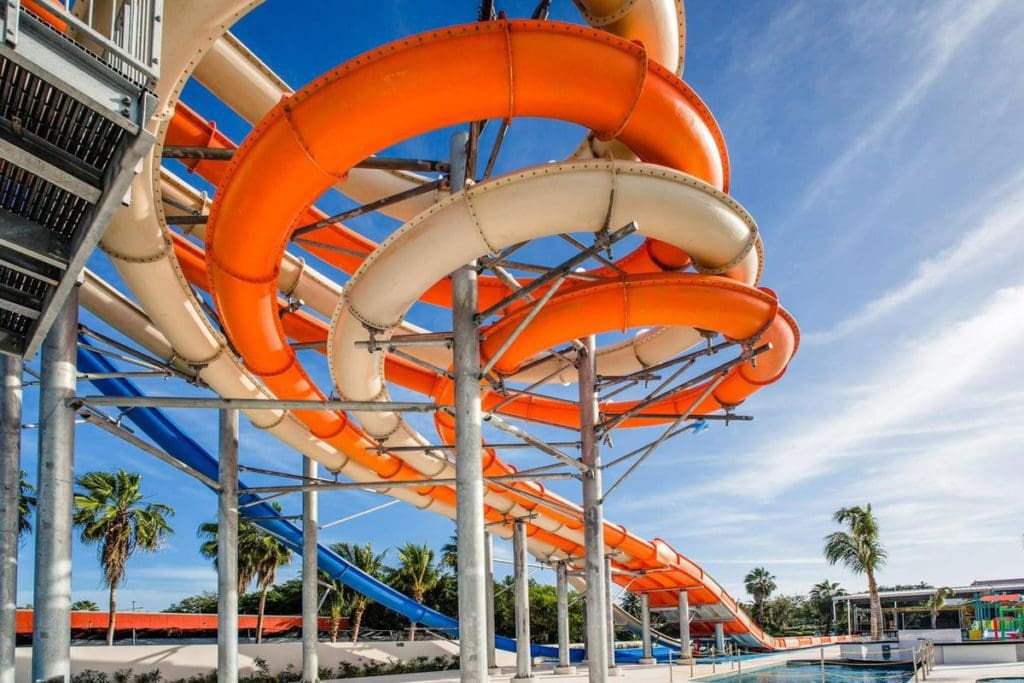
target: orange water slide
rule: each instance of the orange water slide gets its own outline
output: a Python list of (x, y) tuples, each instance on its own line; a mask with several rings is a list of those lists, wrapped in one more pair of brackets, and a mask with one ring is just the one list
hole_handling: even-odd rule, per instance
[[(374, 241), (362, 235), (357, 231), (336, 222), (306, 234), (299, 245), (322, 260), (349, 274), (355, 273), (364, 259), (358, 254), (369, 255), (378, 245)], [(640, 273), (681, 270), (690, 264), (690, 259), (684, 251), (660, 241), (647, 238), (638, 248), (616, 260), (614, 269), (607, 266), (589, 271), (590, 275), (598, 277), (616, 277), (620, 272)], [(178, 103), (167, 130), (164, 145), (221, 149), (236, 149), (237, 145), (213, 124), (186, 105)], [(495, 277), (483, 275), (478, 278), (479, 292), (479, 305), (482, 311), (507, 297), (511, 292), (507, 284)], [(214, 185), (220, 185), (228, 165), (222, 161), (193, 159), (182, 161), (188, 169)], [(424, 294), (422, 302), (447, 307), (451, 306), (451, 287), (449, 278), (444, 278)], [(296, 227), (323, 222), (328, 216), (311, 204), (295, 221)], [(579, 280), (566, 283), (565, 287), (572, 287)], [(542, 295), (546, 288), (540, 288), (537, 295)], [(521, 279), (522, 284), (526, 284), (529, 279)]]
[[(682, 169), (724, 187), (726, 170), (720, 137), (693, 123), (711, 118), (695, 95), (671, 74), (646, 61), (642, 48), (587, 29), (550, 23), (520, 21), (477, 24), (415, 37), (377, 50), (332, 71), (277, 107), (254, 130), (232, 162), (217, 195), (207, 236), (207, 261), (216, 302), (229, 335), (249, 367), (281, 398), (322, 398), (322, 394), (305, 373), (292, 351), (278, 310), (277, 275), (289, 234), (311, 202), (361, 159), (400, 140), (439, 127), (475, 119), (522, 115), (549, 116), (577, 122), (623, 140), (645, 158)], [(646, 324), (662, 315), (669, 324), (677, 320), (663, 301), (694, 307), (706, 326), (738, 339), (774, 334), (772, 361), (741, 369), (722, 384), (736, 400), (780, 375), (796, 344), (795, 328), (770, 293), (704, 275), (660, 279), (631, 277), (557, 295), (549, 305), (564, 314), (588, 294), (621, 308), (623, 297), (645, 302), (627, 310), (614, 325)], [(606, 544), (627, 554), (626, 568), (671, 568), (644, 580), (656, 585), (694, 586), (696, 601), (719, 601), (722, 593), (694, 565), (661, 544), (646, 542), (614, 525), (606, 525)], [(365, 455), (365, 439), (342, 415), (298, 413), (311, 430), (356, 457), (355, 448)], [(554, 338), (546, 318), (518, 346), (519, 355)], [(430, 97), (425, 84), (453, 84), (443, 100)], [(397, 463), (381, 476), (406, 478), (414, 475)], [(423, 106), (395, 110), (394, 102), (417, 101)], [(495, 340), (508, 328), (504, 320), (493, 328)], [(455, 59), (468, 52), (480, 55), (476, 60)], [(271, 178), (260, 169), (276, 168)], [(557, 545), (569, 551), (563, 538)]]

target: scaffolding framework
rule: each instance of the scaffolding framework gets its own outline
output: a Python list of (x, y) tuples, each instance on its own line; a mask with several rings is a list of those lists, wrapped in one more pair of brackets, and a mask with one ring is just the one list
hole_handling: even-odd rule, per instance
[[(152, 90), (159, 75), (160, 21), (163, 0), (139, 0), (129, 3), (109, 3), (116, 12), (108, 18), (90, 15), (83, 19), (59, 5), (46, 6), (57, 20), (40, 17), (25, 9), (18, 0), (9, 0), (0, 6), (0, 188), (0, 339), (0, 352), (20, 357), (33, 357), (117, 209), (125, 201), (139, 162), (156, 139), (145, 127), (157, 105)], [(67, 26), (65, 31), (55, 29), (56, 20)]]

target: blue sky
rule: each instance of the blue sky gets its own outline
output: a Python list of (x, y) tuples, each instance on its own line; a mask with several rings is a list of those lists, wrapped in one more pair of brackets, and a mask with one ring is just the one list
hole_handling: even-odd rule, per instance
[[(755, 564), (770, 568), (783, 591), (802, 591), (827, 576), (859, 591), (864, 581), (823, 563), (820, 550), (833, 511), (842, 505), (873, 502), (891, 555), (881, 583), (927, 581), (939, 585), (1021, 575), (1024, 492), (1024, 277), (1021, 273), (1024, 223), (1024, 92), (1019, 71), (1024, 62), (1024, 4), (1017, 2), (809, 2), (689, 2), (685, 78), (706, 101), (726, 134), (732, 166), (732, 194), (757, 218), (767, 250), (764, 284), (776, 290), (802, 326), (802, 347), (783, 381), (752, 397), (742, 408), (756, 420), (680, 438), (659, 451), (608, 503), (606, 516), (647, 536), (659, 536), (700, 564), (737, 596), (742, 596), (742, 575)], [(474, 2), (416, 2), (314, 3), (301, 17), (283, 0), (270, 0), (235, 27), (236, 34), (291, 84), (299, 86), (335, 64), (390, 39), (474, 18)], [(123, 467), (142, 471), (148, 496), (175, 505), (177, 533), (160, 554), (133, 559), (120, 598), (156, 611), (185, 595), (215, 587), (214, 573), (196, 553), (195, 526), (215, 515), (215, 499), (196, 482), (84, 425), (78, 429), (77, 470)], [(400, 505), (323, 532), (324, 540), (372, 541), (383, 549), (411, 539), (441, 546), (454, 526), (447, 520)], [(498, 170), (560, 158), (575, 148), (582, 132), (567, 125), (528, 121), (513, 124)], [(297, 471), (298, 456), (246, 424), (242, 439), (242, 462)], [(74, 598), (105, 599), (92, 549), (75, 546)], [(386, 501), (374, 494), (345, 492), (322, 496), (321, 520), (331, 520)], [(239, 140), (247, 127), (197, 86), (189, 86), (185, 99)], [(174, 413), (200, 442), (213, 449), (217, 439), (213, 414)], [(445, 132), (400, 145), (399, 152), (441, 156)], [(22, 549), (19, 603), (31, 602), (31, 540)], [(394, 228), (391, 221), (369, 218), (351, 224), (377, 238)], [(447, 314), (418, 306), (413, 320), (442, 329)], [(35, 432), (26, 432), (23, 464), (35, 476)], [(578, 21), (571, 2), (555, 0), (553, 18)], [(652, 435), (618, 436), (609, 458)], [(529, 15), (533, 2), (498, 3), (511, 16)], [(178, 384), (148, 381), (151, 392), (183, 393)], [(35, 422), (36, 391), (26, 390), (26, 422)], [(118, 281), (103, 256), (89, 264), (103, 276)], [(307, 353), (315, 376), (328, 388), (326, 371)], [(542, 461), (533, 455), (511, 455), (515, 465)], [(299, 499), (284, 498), (286, 512), (298, 512)], [(343, 199), (327, 197), (324, 207), (349, 206)], [(574, 486), (553, 487), (578, 500)], [(566, 433), (534, 430), (554, 439)], [(549, 248), (551, 262), (565, 255)], [(298, 573), (297, 561), (282, 576)]]

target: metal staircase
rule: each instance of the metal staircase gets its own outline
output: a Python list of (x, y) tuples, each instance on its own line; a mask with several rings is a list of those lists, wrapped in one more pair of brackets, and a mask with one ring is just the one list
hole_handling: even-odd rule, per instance
[(65, 4), (40, 0), (0, 0), (0, 205), (0, 352), (21, 357), (33, 356), (117, 208), (124, 202), (138, 164), (155, 139), (145, 128), (157, 102), (152, 92), (158, 77), (162, 0), (79, 0)]

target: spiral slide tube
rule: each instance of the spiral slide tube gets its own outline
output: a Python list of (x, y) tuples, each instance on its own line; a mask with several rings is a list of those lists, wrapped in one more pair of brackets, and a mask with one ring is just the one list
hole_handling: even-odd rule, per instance
[[(569, 26), (538, 22), (493, 22), (437, 32), (388, 46), (337, 69), (281, 105), (257, 127), (236, 156), (216, 198), (207, 235), (207, 258), (216, 300), (226, 329), (246, 362), (278, 396), (317, 398), (322, 396), (297, 363), (279, 322), (276, 303), (276, 280), (289, 226), (301, 211), (357, 161), (399, 139), (462, 120), (521, 115), (546, 115), (575, 120), (596, 129), (614, 131), (645, 157), (692, 171), (716, 184), (724, 183), (724, 166), (714, 164), (721, 141), (688, 123), (707, 114), (689, 90), (670, 75), (645, 61), (642, 49)], [(757, 335), (769, 326), (780, 337), (776, 363), (764, 363), (766, 382), (777, 378), (795, 346), (795, 329), (784, 315), (776, 322), (777, 304), (772, 295), (736, 285), (730, 293), (746, 295), (751, 304), (750, 314), (725, 315), (724, 327), (735, 326), (740, 338)], [(715, 584), (695, 578), (704, 573), (672, 551), (643, 541), (609, 524), (605, 541), (635, 560), (680, 567), (675, 586), (693, 585), (706, 602), (725, 602), (735, 612), (735, 605)], [(343, 415), (296, 413), (315, 433), (376, 470), (383, 478), (411, 478), (418, 471), (401, 460), (368, 462), (364, 438)], [(703, 305), (731, 304), (729, 287), (697, 279), (691, 286), (682, 281), (650, 279), (639, 291), (686, 296), (694, 292)], [(417, 90), (438, 79), (474, 88), (471, 103), (451, 98), (467, 111), (429, 105), (429, 97)], [(389, 78), (388, 98), (400, 95), (426, 104), (410, 113), (413, 120), (395, 118), (368, 84)], [(617, 92), (600, 91), (602, 83), (593, 83), (592, 63), (614, 73), (605, 83), (619, 83)], [(742, 371), (727, 382), (740, 391), (763, 378), (746, 376)], [(546, 509), (543, 516), (578, 529), (578, 521)], [(747, 631), (755, 628), (741, 614), (728, 630)], [(272, 183), (256, 169), (268, 163), (278, 170)], [(548, 87), (553, 62), (565, 71), (553, 77), (560, 87)], [(367, 133), (357, 139), (341, 134), (346, 125)], [(480, 60), (455, 60), (454, 54), (479, 54)], [(667, 571), (647, 580), (661, 586)], [(650, 311), (641, 312), (627, 320), (643, 321)], [(441, 73), (454, 65), (465, 73)], [(560, 554), (578, 550), (578, 546), (562, 547)], [(352, 103), (339, 113), (336, 102)], [(765, 319), (755, 326), (758, 309)]]
[[(741, 283), (753, 284), (760, 268), (759, 252), (751, 248), (757, 241), (753, 219), (730, 198), (694, 178), (665, 169), (635, 163), (590, 161), (543, 166), (509, 175), (471, 189), (458, 200), (444, 201), (427, 217), (432, 233), (419, 239), (432, 245), (430, 250), (448, 251), (440, 247), (448, 240), (461, 244), (472, 238), (475, 227), (464, 220), (471, 209), (480, 224), (500, 222), (489, 230), (500, 233), (518, 230), (519, 226), (506, 226), (511, 216), (522, 228), (527, 223), (557, 226), (561, 229), (592, 229), (602, 205), (614, 204), (613, 221), (632, 215), (641, 223), (656, 225), (658, 239), (687, 250), (703, 272), (715, 272)], [(670, 356), (702, 339), (691, 327), (665, 327), (660, 334), (646, 337), (646, 343), (625, 353), (610, 353), (598, 358), (600, 372), (608, 375), (623, 374), (643, 368), (635, 352), (641, 349), (656, 358)], [(342, 289), (319, 277), (287, 253), (282, 263), (280, 287), (304, 300), (318, 313), (332, 316)], [(526, 396), (509, 404), (503, 412), (563, 426), (575, 425), (575, 404)], [(403, 299), (405, 307), (432, 283), (438, 268), (425, 272), (414, 252), (409, 252), (401, 265), (385, 269), (372, 283), (395, 282), (413, 293)], [(204, 289), (210, 287), (204, 273), (199, 271), (197, 250), (182, 240), (175, 240), (176, 255), (191, 283)], [(387, 376), (408, 387), (421, 390), (447, 381), (435, 373), (425, 380), (421, 369), (405, 366), (400, 373), (391, 368)], [(442, 367), (450, 365), (450, 354), (435, 346), (432, 355), (424, 359)], [(178, 203), (188, 203), (188, 195), (166, 178), (165, 196), (174, 191)], [(302, 314), (286, 313), (280, 317), (289, 337), (295, 338), (293, 319)], [(537, 375), (536, 367), (526, 373), (510, 372), (511, 381), (532, 381)], [(312, 338), (326, 338), (326, 328), (316, 319), (306, 319), (303, 324), (322, 331)], [(484, 402), (493, 405), (502, 399), (492, 391), (485, 391)], [(623, 426), (657, 424), (650, 420), (633, 420)], [(556, 368), (552, 362), (539, 364), (546, 375)], [(376, 284), (369, 284), (366, 296), (376, 299)], [(366, 353), (356, 357), (354, 365), (365, 365)], [(401, 363), (389, 355), (385, 360), (389, 367)], [(366, 262), (379, 269), (376, 256)], [(380, 393), (383, 377), (371, 394)], [(307, 278), (296, 278), (296, 272), (309, 274)], [(399, 291), (391, 285), (388, 297)], [(365, 272), (356, 281), (366, 280)], [(551, 418), (545, 417), (549, 405)], [(428, 388), (424, 393), (438, 393)]]
[[(657, 329), (639, 332), (627, 341), (600, 347), (597, 354), (598, 373), (608, 375), (625, 374), (638, 371), (685, 351), (701, 338), (693, 329)], [(287, 253), (282, 261), (279, 288), (282, 293), (302, 300), (308, 308), (330, 318), (342, 289)], [(317, 242), (302, 244), (312, 253), (349, 273), (354, 272), (362, 262), (361, 258), (331, 250), (331, 246), (367, 255), (378, 245), (340, 224), (317, 232)], [(179, 105), (168, 131), (167, 143), (188, 146), (207, 144), (217, 147), (232, 148), (233, 143), (188, 109)], [(691, 255), (673, 241), (647, 240), (642, 248), (616, 262), (616, 266), (626, 272), (660, 272), (664, 269), (648, 250), (657, 245), (686, 254), (688, 262), (696, 258), (695, 266), (703, 272), (722, 272), (723, 261), (699, 252)], [(178, 205), (163, 209), (170, 215), (179, 214), (183, 205), (198, 213), (206, 213), (210, 201), (164, 168), (161, 186), (162, 196)], [(554, 356), (510, 377), (511, 381), (533, 382), (545, 378), (548, 383), (568, 383), (575, 375), (575, 369), (564, 359)], [(480, 277), (481, 307), (487, 307), (507, 296), (512, 290), (495, 277)], [(439, 347), (415, 347), (406, 350), (410, 354), (436, 366), (448, 366), (451, 354)], [(224, 163), (199, 161), (190, 165), (190, 169), (216, 185), (223, 179)], [(446, 305), (450, 299), (449, 281), (445, 277), (425, 292), (421, 300)], [(759, 277), (763, 258), (759, 235), (755, 243), (757, 260), (753, 283), (744, 275), (740, 280), (754, 285)], [(326, 216), (310, 208), (300, 222), (311, 223), (321, 220)], [(205, 238), (205, 227), (184, 225), (186, 231), (201, 239)], [(397, 335), (424, 331), (404, 322)], [(616, 275), (611, 269), (606, 268), (591, 272), (604, 278)], [(597, 162), (580, 161), (570, 168), (584, 168)], [(615, 190), (614, 179), (606, 186)], [(753, 220), (749, 219), (751, 230), (755, 230)], [(613, 174), (615, 165), (606, 165)], [(530, 176), (530, 170), (517, 175)], [(193, 285), (201, 285), (189, 276)], [(610, 203), (610, 197), (600, 200)]]
[[(132, 205), (118, 213), (103, 240), (103, 247), (125, 281), (138, 297), (154, 325), (166, 335), (177, 361), (194, 368), (200, 378), (221, 395), (232, 397), (273, 398), (256, 380), (239, 366), (219, 333), (207, 319), (184, 278), (172, 251), (172, 240), (162, 221), (161, 207), (153, 199), (158, 180), (153, 157), (149, 158), (132, 186)], [(350, 461), (348, 455), (312, 433), (290, 413), (271, 410), (254, 410), (245, 412), (257, 426), (268, 430), (285, 443), (355, 481), (380, 481), (380, 472), (365, 465), (386, 466), (395, 458), (387, 455), (372, 462)], [(167, 30), (170, 35), (185, 35), (202, 43), (202, 37), (220, 33), (236, 16), (222, 7), (196, 2), (195, 6), (167, 16)], [(446, 487), (411, 488), (390, 489), (392, 495), (415, 506), (454, 518), (453, 491)], [(192, 51), (178, 49), (163, 63), (167, 73), (181, 73), (179, 80), (163, 79), (158, 94), (163, 102), (175, 98), (197, 57)], [(530, 541), (530, 550), (541, 557), (554, 551), (553, 539), (538, 529)], [(361, 454), (374, 443), (370, 440), (359, 438), (357, 451)], [(524, 515), (526, 508), (505, 503), (502, 511), (517, 510)], [(501, 520), (503, 512), (491, 509), (488, 514), (491, 521)], [(493, 531), (506, 538), (512, 532), (501, 525)], [(172, 110), (164, 106), (165, 117), (160, 127), (165, 128)], [(181, 42), (167, 41), (180, 49)]]
[[(658, 329), (637, 332), (632, 339), (598, 349), (598, 371), (603, 374), (623, 374), (637, 371), (673, 356), (692, 346), (699, 337), (693, 330), (668, 330)], [(335, 224), (313, 232), (300, 243), (306, 250), (346, 272), (353, 273), (363, 260), (355, 254), (368, 254), (378, 245), (343, 225)], [(695, 255), (669, 242), (649, 238), (637, 249), (614, 263), (619, 271), (630, 273), (659, 272), (681, 268), (691, 263)], [(179, 104), (167, 130), (166, 144), (234, 148), (234, 143), (185, 106)], [(312, 309), (329, 317), (330, 311), (317, 307), (323, 288), (315, 281), (307, 287), (305, 281), (316, 276), (312, 270), (302, 268), (300, 260), (287, 254), (282, 264), (280, 288), (283, 293), (301, 298)], [(576, 372), (567, 361), (557, 356), (517, 374), (511, 381), (533, 382), (546, 377), (548, 382), (564, 382)], [(160, 188), (177, 202), (203, 213), (208, 207), (208, 201), (179, 180), (166, 178)], [(480, 276), (480, 307), (487, 307), (510, 294), (509, 286), (496, 277)], [(191, 161), (188, 168), (216, 186), (222, 181), (226, 165), (221, 162)], [(444, 278), (423, 293), (422, 301), (445, 306), (450, 305), (450, 282)], [(420, 347), (408, 350), (413, 355), (435, 365), (445, 366), (449, 361), (436, 348)], [(308, 208), (298, 222), (304, 224), (320, 222), (326, 217), (316, 209)], [(698, 261), (693, 265), (703, 272), (720, 272), (719, 263)], [(618, 273), (607, 267), (590, 272), (594, 276), (613, 277)], [(754, 285), (760, 274), (762, 249), (758, 237), (756, 245), (758, 261)], [(206, 234), (202, 226), (187, 226), (188, 230), (200, 237)], [(308, 301), (303, 295), (303, 289), (314, 299)], [(418, 332), (406, 324), (407, 332)], [(550, 374), (559, 367), (562, 371), (556, 375)], [(180, 211), (172, 208), (171, 215)]]
[[(412, 599), (354, 566), (325, 546), (317, 545), (318, 567), (353, 590), (421, 625), (443, 631), (457, 638), (458, 624), (455, 620)], [(190, 437), (158, 408), (136, 408), (126, 413), (125, 417), (150, 438), (161, 449), (195, 470), (213, 479), (218, 477), (218, 461)], [(252, 518), (252, 523), (278, 538), (293, 552), (301, 556), (303, 547), (301, 529), (284, 519), (269, 503), (259, 503), (239, 509), (242, 516)], [(124, 378), (89, 380), (98, 390), (107, 396), (132, 397), (144, 395), (136, 385)], [(78, 368), (86, 373), (112, 373), (117, 369), (101, 355), (84, 346), (79, 349)], [(531, 645), (531, 653), (535, 656), (557, 656), (557, 649), (549, 646)], [(515, 651), (515, 642), (512, 638), (496, 636), (496, 646), (502, 650)], [(239, 500), (243, 504), (259, 500), (255, 495), (242, 495)], [(582, 659), (583, 650), (572, 650), (571, 655), (576, 662)], [(239, 482), (240, 491), (248, 487)]]
[[(649, 59), (681, 75), (685, 45), (685, 14), (681, 0), (583, 0), (576, 3), (584, 19), (591, 25), (628, 40), (644, 44)], [(213, 43), (195, 70), (196, 79), (251, 124), (257, 123), (281, 98), (292, 95), (291, 88), (232, 35), (227, 34)], [(623, 367), (622, 372), (634, 372), (685, 350), (693, 337), (693, 332), (656, 330), (638, 331), (634, 339), (598, 349), (599, 362), (605, 359), (610, 367)], [(354, 200), (365, 203), (422, 185), (427, 179), (408, 172), (357, 169), (352, 170), (336, 188)], [(650, 239), (638, 250), (621, 260), (617, 265), (632, 273), (671, 270), (688, 265), (687, 253)], [(590, 134), (572, 158), (636, 158), (629, 150), (614, 141), (602, 142)], [(402, 220), (410, 220), (444, 194), (440, 191), (414, 197), (398, 204), (382, 208), (380, 212)], [(565, 382), (573, 371), (565, 360), (555, 357), (543, 365), (535, 366), (514, 379), (529, 382), (550, 375), (552, 370), (561, 365), (563, 372), (549, 378), (548, 382)], [(321, 258), (351, 273), (359, 261), (307, 243), (304, 247)], [(173, 141), (175, 133), (173, 125), (168, 135), (168, 144), (204, 144), (220, 147), (220, 135), (208, 126), (196, 141)], [(504, 285), (494, 278), (481, 277), (482, 303), (492, 291), (496, 300), (506, 295)], [(411, 349), (413, 354), (436, 365), (439, 360), (430, 356), (430, 348)], [(446, 306), (451, 297), (445, 280), (438, 289)], [(373, 249), (350, 244), (339, 246), (367, 253)], [(219, 164), (191, 163), (200, 172)], [(323, 235), (317, 234), (310, 239), (315, 242)]]
[[(177, 362), (192, 368), (222, 396), (275, 396), (236, 363), (218, 331), (209, 323), (191, 292), (174, 255), (174, 241), (166, 230), (160, 203), (160, 177), (151, 158), (133, 187), (133, 206), (122, 211), (103, 243), (130, 288), (137, 294), (154, 326), (164, 333)], [(693, 154), (653, 147), (645, 149), (639, 129), (672, 130), (667, 121), (680, 114), (691, 123), (712, 121), (695, 96), (683, 89), (683, 106), (658, 107), (659, 94), (675, 89), (667, 71), (647, 62), (646, 53), (635, 45), (622, 50), (632, 55), (632, 65), (618, 60), (602, 73), (605, 91), (590, 93), (600, 100), (593, 109), (593, 120), (580, 122), (613, 138), (618, 137), (643, 158), (680, 168), (723, 188), (727, 174), (723, 145), (713, 126), (709, 137), (700, 135), (684, 137), (679, 148)], [(159, 87), (162, 116), (159, 139), (167, 132), (180, 89), (197, 62), (240, 14), (255, 3), (219, 4), (182, 0), (178, 11), (167, 17), (167, 35), (186, 38), (166, 41), (162, 61), (167, 75)], [(605, 532), (611, 546), (629, 545), (631, 556), (678, 568), (674, 571), (648, 575), (641, 584), (689, 587), (693, 604), (717, 602), (737, 618), (726, 625), (727, 632), (748, 634), (766, 647), (788, 646), (761, 633), (718, 586), (697, 567), (659, 541), (647, 543), (610, 524)], [(295, 415), (278, 411), (250, 411), (250, 419), (270, 430), (288, 444), (322, 462), (333, 462), (347, 477), (380, 479), (382, 466), (395, 470), (406, 465), (391, 456), (356, 463), (351, 451), (327, 442)], [(450, 516), (450, 494), (431, 486), (415, 491), (393, 490), (393, 494)], [(543, 557), (559, 552), (565, 538), (531, 526), (530, 550)], [(508, 116), (532, 111), (537, 102), (530, 99), (531, 86), (511, 93), (528, 104), (522, 109), (509, 101)], [(606, 97), (609, 84), (631, 83), (636, 83), (636, 98)], [(365, 454), (366, 445), (374, 443), (348, 424), (346, 434), (358, 453)], [(530, 61), (531, 45), (516, 51), (517, 68)], [(487, 61), (497, 65), (508, 50), (497, 50)], [(320, 184), (324, 189), (339, 179), (335, 177), (324, 177)], [(276, 277), (267, 302), (276, 298)], [(565, 35), (586, 33), (574, 26)], [(718, 170), (701, 159), (721, 162)], [(376, 143), (370, 139), (366, 154), (371, 154)], [(589, 58), (583, 57), (571, 66), (578, 68)], [(216, 229), (207, 237), (216, 240)], [(660, 283), (673, 288), (679, 283)], [(559, 112), (543, 112), (558, 117)]]

